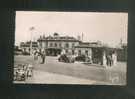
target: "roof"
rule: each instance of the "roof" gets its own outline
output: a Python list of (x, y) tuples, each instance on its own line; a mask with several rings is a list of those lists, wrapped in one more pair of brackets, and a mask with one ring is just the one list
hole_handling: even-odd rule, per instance
[[(30, 47), (31, 43), (30, 41), (26, 42), (22, 42), (20, 43), (20, 47)], [(38, 46), (37, 42), (32, 42), (32, 47), (38, 47)]]
[(101, 47), (100, 48), (104, 46), (101, 44), (90, 42), (82, 42), (77, 46), (74, 47), (77, 48), (96, 48), (99, 47), (97, 48)]
[(67, 36), (49, 36), (45, 37), (41, 37), (37, 40), (40, 41), (79, 41), (79, 40), (73, 37)]
[(90, 46), (82, 45), (77, 45), (79, 46), (75, 46), (75, 48), (103, 48), (103, 46), (99, 45), (88, 45)]

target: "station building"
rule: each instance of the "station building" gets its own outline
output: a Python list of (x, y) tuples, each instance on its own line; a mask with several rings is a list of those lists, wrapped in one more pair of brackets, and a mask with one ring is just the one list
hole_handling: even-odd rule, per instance
[(39, 36), (41, 37), (37, 40), (38, 46), (39, 49), (43, 49), (46, 50), (46, 54), (49, 56), (56, 56), (63, 53), (65, 54), (72, 55), (82, 55), (91, 56), (94, 63), (102, 62), (101, 63), (101, 65), (103, 61), (103, 57), (109, 55), (109, 54), (114, 52), (118, 55), (118, 59), (121, 60), (121, 56), (126, 54), (124, 53), (120, 54), (123, 50), (122, 46), (121, 48), (114, 48), (103, 45), (100, 41), (94, 42), (84, 42), (79, 39), (81, 38), (77, 38), (70, 36), (61, 36), (57, 33), (55, 33), (51, 36), (46, 36), (48, 37), (43, 36)]
[[(38, 42), (32, 42), (32, 49), (37, 49), (44, 50), (46, 51), (46, 55), (51, 56), (56, 56), (61, 54), (74, 55), (79, 56), (77, 55), (82, 55), (91, 56), (92, 59), (94, 63), (96, 63), (102, 60), (103, 60), (103, 56), (105, 56), (115, 51), (117, 53), (118, 59), (119, 60), (127, 60), (127, 55), (124, 54), (127, 54), (127, 50), (124, 49), (127, 49), (127, 45), (123, 47), (117, 48), (113, 48), (106, 46), (103, 45), (100, 41), (94, 42), (84, 42), (79, 38), (81, 37), (76, 38), (71, 36), (61, 36), (57, 33), (52, 34), (54, 35), (50, 35), (46, 37), (44, 36), (40, 36), (40, 38), (36, 41)], [(30, 51), (31, 47), (31, 42), (21, 42), (20, 47), (22, 49), (28, 51)]]
[(67, 36), (61, 36), (57, 33), (53, 33), (55, 34), (52, 36), (46, 36), (48, 37), (42, 36), (43, 37), (39, 36), (41, 37), (36, 41), (38, 41), (38, 45), (40, 49), (44, 49), (46, 50), (46, 54), (51, 56), (55, 56), (62, 53), (71, 54), (75, 54), (75, 46), (78, 46), (81, 41), (80, 40), (73, 37)]
[[(81, 38), (77, 38), (70, 36), (61, 36), (57, 33), (53, 33), (55, 34), (53, 36), (49, 36), (45, 37), (46, 36), (40, 36), (40, 38), (36, 41), (38, 41), (38, 45), (40, 49), (45, 49), (47, 54), (48, 55), (55, 56), (59, 54), (63, 53), (71, 55), (81, 55), (94, 56), (95, 55), (95, 51), (99, 51), (99, 50), (102, 46), (103, 45), (99, 42), (84, 42), (79, 39)], [(93, 54), (94, 52), (94, 55)]]

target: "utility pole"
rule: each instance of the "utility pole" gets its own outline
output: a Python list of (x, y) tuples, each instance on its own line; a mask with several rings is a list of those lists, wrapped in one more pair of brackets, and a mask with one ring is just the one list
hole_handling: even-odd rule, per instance
[(83, 36), (84, 36), (82, 32), (82, 42), (83, 40)]
[(30, 47), (30, 52), (32, 56), (32, 40), (33, 36), (32, 38), (33, 34), (32, 36), (33, 32), (34, 29), (36, 29), (32, 26), (33, 27), (30, 27), (31, 34), (31, 38)]

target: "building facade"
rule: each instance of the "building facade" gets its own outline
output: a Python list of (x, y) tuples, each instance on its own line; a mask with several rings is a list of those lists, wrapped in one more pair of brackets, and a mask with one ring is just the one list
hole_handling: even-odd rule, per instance
[(45, 36), (39, 38), (38, 41), (38, 45), (40, 49), (42, 49), (46, 50), (46, 54), (48, 55), (55, 56), (62, 53), (69, 54), (75, 54), (75, 46), (79, 45), (80, 42), (81, 41), (73, 37), (67, 36), (61, 36), (57, 33), (53, 33), (55, 34), (53, 36), (49, 36), (45, 37)]
[(104, 52), (102, 44), (99, 42), (82, 42), (77, 46), (75, 46), (75, 49), (77, 53), (78, 51), (78, 55), (84, 55), (90, 57), (91, 57), (91, 58), (93, 62), (93, 63), (97, 63), (100, 62), (101, 63), (103, 56), (103, 52)]
[[(57, 33), (54, 33), (53, 36), (49, 36), (45, 37), (46, 36), (40, 36), (40, 37), (37, 41), (38, 48), (42, 50), (42, 49), (45, 50), (47, 55), (50, 56), (56, 56), (60, 54), (77, 55), (75, 56), (84, 55), (92, 58), (93, 63), (97, 63), (104, 64), (105, 62), (103, 60), (107, 61), (106, 60), (106, 56), (109, 56), (107, 55), (114, 53), (112, 52), (116, 52), (118, 56), (118, 60), (120, 55), (119, 56), (118, 48), (111, 48), (104, 45), (99, 41), (95, 42), (84, 42), (79, 39), (73, 38), (75, 37), (67, 36), (61, 36)], [(122, 52), (122, 55), (125, 55), (125, 53), (123, 54)]]
[(38, 45), (39, 49), (43, 49), (47, 51), (46, 52), (47, 55), (56, 56), (59, 54), (78, 55), (76, 56), (80, 55), (84, 55), (88, 56), (95, 57), (96, 53), (100, 51), (102, 48), (102, 44), (99, 42), (82, 42), (79, 38), (77, 39), (73, 37), (67, 36), (61, 36), (57, 33), (54, 33), (53, 36), (46, 36), (48, 37), (42, 36), (43, 37), (39, 36), (41, 37), (36, 41), (38, 41)]
[(33, 42), (29, 41), (27, 42), (21, 42), (20, 44), (20, 48), (22, 51), (30, 53), (30, 50), (38, 49), (38, 45), (37, 42)]

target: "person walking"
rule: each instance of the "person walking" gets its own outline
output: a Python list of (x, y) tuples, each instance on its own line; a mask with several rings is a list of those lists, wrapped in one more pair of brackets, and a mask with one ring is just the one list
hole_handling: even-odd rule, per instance
[(112, 55), (111, 54), (108, 56), (109, 60), (109, 65), (111, 68), (112, 64)]
[(38, 60), (38, 54), (39, 54), (37, 50), (35, 54), (35, 59)]
[(42, 51), (41, 56), (42, 60), (41, 64), (44, 64), (46, 56), (46, 55), (45, 51)]
[(37, 50), (34, 50), (33, 55), (34, 53), (34, 60), (37, 60), (38, 58), (38, 54)]
[(107, 66), (110, 66), (111, 68), (112, 63), (112, 59), (111, 54), (108, 54), (106, 58), (107, 60)]
[(107, 61), (106, 56), (104, 51), (103, 56), (103, 65), (106, 66), (107, 65)]
[(113, 63), (112, 61), (113, 66), (115, 66), (117, 62), (117, 57), (116, 52), (113, 52), (112, 57), (112, 59)]
[(39, 50), (38, 49), (37, 54), (38, 60), (37, 58), (38, 61), (36, 62), (41, 63), (41, 50)]

